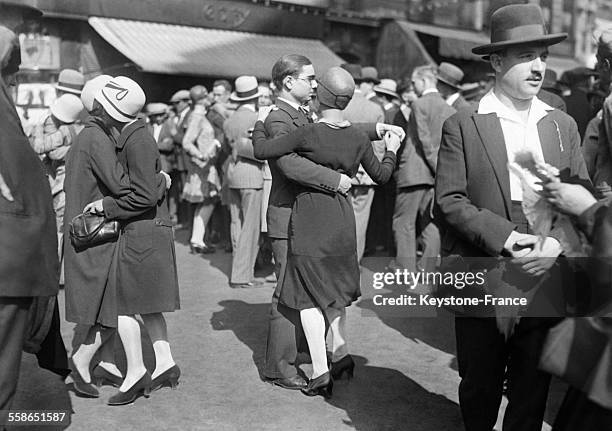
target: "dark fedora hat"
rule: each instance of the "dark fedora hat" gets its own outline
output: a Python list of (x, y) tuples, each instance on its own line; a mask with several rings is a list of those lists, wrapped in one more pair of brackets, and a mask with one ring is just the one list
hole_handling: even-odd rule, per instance
[(442, 62), (438, 68), (438, 80), (444, 82), (444, 83), (453, 87), (459, 89), (460, 83), (464, 77), (464, 72), (458, 67), (450, 63)]
[(491, 15), (491, 43), (473, 48), (472, 52), (477, 55), (487, 55), (513, 45), (532, 44), (552, 45), (560, 42), (567, 38), (567, 33), (563, 33), (547, 34), (547, 29), (543, 17), (541, 8), (537, 5), (533, 4), (514, 4), (499, 8)]

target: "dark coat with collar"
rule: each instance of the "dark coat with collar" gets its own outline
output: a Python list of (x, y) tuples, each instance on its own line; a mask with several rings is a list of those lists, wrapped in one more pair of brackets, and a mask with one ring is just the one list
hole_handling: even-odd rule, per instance
[(398, 153), (398, 168), (395, 174), (396, 183), (398, 188), (425, 185), (434, 186), (438, 153), (444, 121), (456, 112), (454, 108), (448, 105), (438, 92), (433, 92), (424, 95), (412, 103), (412, 109), (408, 123), (406, 137)]
[[(156, 142), (160, 154), (162, 169), (164, 172), (169, 173), (178, 168), (178, 152), (174, 142), (173, 135), (174, 127), (170, 119), (168, 119), (162, 123), (160, 132)], [(153, 125), (148, 123), (147, 128), (153, 137)]]
[(52, 198), (48, 181), (43, 172), (39, 159), (31, 148), (23, 130), (12, 100), (1, 77), (0, 80), (0, 171), (15, 200), (11, 202), (0, 196), (0, 297), (26, 297), (49, 296), (57, 294), (59, 283), (59, 264), (57, 254), (57, 240), (55, 216), (52, 205)]
[(477, 107), (476, 105), (472, 103), (467, 101), (462, 95), (458, 95), (460, 96), (453, 102), (451, 106), (457, 111), (465, 109), (471, 110), (475, 110)]
[(165, 199), (158, 200), (157, 175), (161, 168), (161, 162), (155, 141), (147, 130), (144, 121), (140, 120), (129, 125), (123, 129), (116, 146), (117, 156), (129, 178), (134, 194), (118, 198), (104, 197), (104, 211), (108, 218), (123, 219), (125, 223), (118, 244), (118, 251), (115, 264), (112, 269), (117, 286), (117, 310), (120, 315), (140, 314), (173, 311), (179, 308), (179, 295), (173, 232)]
[[(447, 228), (442, 240), (442, 251), (463, 256), (499, 256), (507, 238), (515, 226), (510, 220), (511, 209), (510, 186), (507, 155), (501, 124), (496, 114), (481, 114), (462, 110), (449, 118), (444, 124), (439, 154), (435, 188), (437, 209), (441, 220)], [(588, 181), (588, 174), (580, 149), (580, 141), (575, 120), (559, 110), (552, 110), (537, 123), (544, 161), (560, 169), (562, 179), (577, 177)]]
[[(291, 209), (297, 193), (301, 189), (300, 185), (331, 194), (335, 194), (340, 181), (339, 173), (315, 163), (294, 153), (269, 161), (270, 170), (272, 175), (272, 182), (267, 215), (268, 235), (273, 238), (288, 238), (289, 221), (291, 214)], [(282, 100), (277, 99), (275, 104), (276, 108), (269, 113), (264, 124), (268, 137), (273, 138), (287, 134), (310, 122), (304, 114)], [(378, 139), (374, 124), (354, 124), (358, 129), (367, 134), (370, 139)]]

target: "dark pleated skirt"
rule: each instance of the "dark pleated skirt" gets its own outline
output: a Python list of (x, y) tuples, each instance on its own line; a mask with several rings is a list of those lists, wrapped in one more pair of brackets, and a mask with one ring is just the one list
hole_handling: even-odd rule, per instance
[(288, 258), (286, 271), (281, 289), (279, 301), (286, 306), (298, 310), (316, 307), (325, 308), (331, 307), (340, 308), (348, 306), (360, 296), (359, 282), (360, 278), (359, 266), (356, 253), (356, 236), (354, 212), (349, 198), (338, 195), (332, 196), (317, 192), (304, 192), (297, 197), (292, 210), (290, 225)]

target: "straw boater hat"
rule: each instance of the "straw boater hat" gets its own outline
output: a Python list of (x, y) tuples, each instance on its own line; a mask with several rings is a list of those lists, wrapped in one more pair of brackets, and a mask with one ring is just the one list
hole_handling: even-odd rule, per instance
[(234, 102), (242, 102), (257, 99), (260, 95), (258, 84), (256, 77), (252, 76), (239, 76), (235, 81), (235, 91), (230, 95), (230, 100)]
[(79, 97), (73, 94), (65, 94), (56, 99), (50, 108), (52, 115), (59, 120), (64, 123), (70, 124), (75, 122), (79, 117), (83, 109), (83, 105)]
[(373, 88), (374, 92), (378, 93), (382, 93), (398, 99), (401, 97), (397, 93), (397, 84), (395, 80), (391, 79), (381, 79), (379, 84)]
[(127, 123), (137, 119), (137, 116), (145, 104), (146, 98), (143, 90), (136, 82), (129, 78), (122, 76), (118, 76), (110, 81), (96, 94), (95, 99), (102, 105), (104, 109), (111, 117), (120, 122)]
[(460, 83), (464, 77), (464, 72), (458, 67), (450, 63), (442, 62), (438, 68), (438, 80), (456, 89), (460, 89)]
[(85, 79), (83, 75), (79, 72), (75, 70), (71, 69), (65, 69), (60, 72), (58, 78), (58, 82), (55, 87), (58, 90), (69, 93), (75, 94), (79, 97), (85, 84)]
[(559, 43), (568, 37), (567, 33), (562, 33), (548, 34), (541, 9), (538, 5), (532, 4), (514, 4), (499, 8), (491, 15), (491, 43), (475, 47), (471, 50), (474, 54), (486, 56), (495, 52), (511, 46), (526, 44), (541, 44), (547, 46)]
[(98, 91), (106, 85), (109, 81), (113, 79), (111, 75), (100, 75), (87, 81), (81, 93), (81, 100), (85, 109), (89, 112), (93, 111), (94, 98)]

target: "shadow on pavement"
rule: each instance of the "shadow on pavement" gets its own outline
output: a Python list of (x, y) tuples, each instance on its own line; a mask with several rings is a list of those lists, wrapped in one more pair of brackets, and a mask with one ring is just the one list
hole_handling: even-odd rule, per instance
[(253, 353), (252, 356), (253, 361), (258, 370), (260, 376), (263, 376), (263, 371), (265, 364), (265, 356), (268, 322), (268, 318), (270, 307), (269, 303), (250, 304), (240, 300), (223, 300), (218, 303), (224, 310), (214, 312), (210, 320), (211, 325), (213, 329), (218, 331), (225, 330), (231, 330), (239, 340), (251, 349)]
[(463, 429), (460, 411), (457, 405), (445, 397), (428, 391), (398, 371), (387, 368), (369, 366), (365, 357), (353, 355), (356, 364), (355, 378), (349, 381), (345, 379), (334, 382), (333, 397), (326, 401), (333, 406), (346, 411), (349, 420), (345, 423), (360, 431), (377, 431), (409, 429), (413, 431), (458, 431)]
[[(450, 312), (444, 309), (437, 312), (436, 316), (428, 317), (413, 317), (407, 314), (403, 316), (396, 312), (387, 312), (388, 308), (376, 306), (370, 299), (372, 295), (365, 294), (360, 301), (356, 304), (362, 311), (368, 315), (375, 315), (387, 326), (397, 331), (407, 338), (413, 340), (423, 342), (437, 349), (456, 356), (454, 328), (454, 315)], [(398, 292), (387, 292), (381, 291), (376, 292), (384, 297), (398, 297)], [(450, 365), (454, 370), (458, 370), (457, 365), (456, 358), (454, 358)]]
[(63, 430), (68, 428), (71, 422), (71, 416), (73, 412), (71, 400), (67, 390), (65, 382), (57, 375), (47, 370), (40, 368), (34, 355), (24, 353), (22, 359), (17, 391), (13, 405), (11, 410), (15, 411), (19, 410), (64, 411), (67, 417), (65, 424), (61, 425), (55, 425), (51, 424), (11, 427), (6, 428), (10, 431), (28, 431), (41, 430), (50, 431)]

